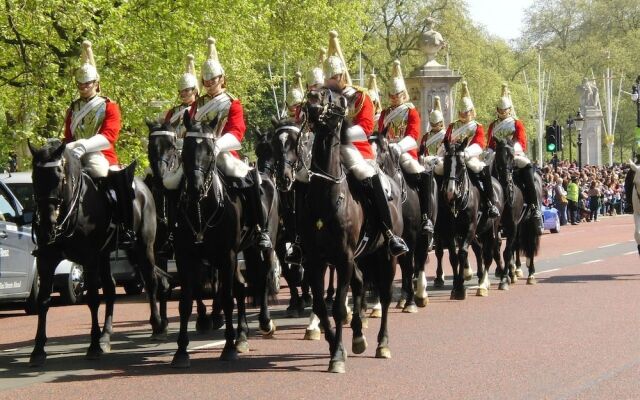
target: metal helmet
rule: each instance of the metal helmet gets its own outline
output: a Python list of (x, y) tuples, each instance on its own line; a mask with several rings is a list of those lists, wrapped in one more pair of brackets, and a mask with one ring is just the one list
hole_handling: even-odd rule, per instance
[(97, 71), (96, 65), (92, 49), (92, 44), (89, 40), (82, 41), (81, 59), (82, 65), (76, 69), (75, 74), (75, 78), (77, 82), (82, 84), (93, 81), (99, 81), (99, 75)]
[(198, 81), (196, 77), (195, 72), (194, 56), (190, 54), (186, 56), (186, 62), (185, 71), (180, 78), (178, 84), (178, 90), (181, 91), (185, 89), (192, 88), (198, 89)]
[(395, 95), (399, 94), (403, 92), (408, 94), (402, 72), (401, 64), (399, 60), (394, 60), (393, 65), (391, 79), (389, 83), (389, 95)]
[(462, 81), (462, 87), (461, 94), (458, 106), (458, 112), (467, 112), (475, 109), (474, 105), (471, 99), (467, 83), (466, 81)]
[(302, 85), (302, 74), (297, 71), (294, 77), (293, 83), (290, 89), (287, 94), (286, 102), (289, 107), (301, 104), (304, 99), (304, 91)]
[(503, 110), (508, 109), (513, 107), (509, 92), (508, 87), (506, 83), (502, 83), (502, 89), (501, 96), (496, 105), (497, 108)]
[(338, 75), (345, 74), (347, 84), (351, 85), (352, 83), (342, 51), (340, 45), (337, 31), (330, 31), (329, 34), (330, 37), (328, 51), (328, 57), (324, 63), (324, 75), (328, 78)]
[(320, 86), (324, 86), (324, 80), (325, 78), (323, 68), (323, 64), (326, 58), (327, 50), (323, 48), (320, 48), (318, 56), (317, 65), (310, 70), (307, 77), (307, 85), (310, 86), (316, 85)]
[(377, 85), (377, 78), (376, 74), (372, 73), (373, 74), (369, 74), (367, 84), (368, 93), (373, 103), (380, 103), (380, 91)]
[(444, 121), (443, 114), (441, 110), (440, 96), (434, 96), (433, 101), (433, 109), (431, 112), (429, 116), (429, 121), (432, 126), (436, 124)]
[(212, 37), (207, 38), (208, 50), (208, 55), (207, 60), (203, 63), (201, 72), (201, 76), (203, 80), (210, 80), (222, 75), (224, 75), (224, 70), (222, 66), (219, 61), (216, 46), (216, 40)]

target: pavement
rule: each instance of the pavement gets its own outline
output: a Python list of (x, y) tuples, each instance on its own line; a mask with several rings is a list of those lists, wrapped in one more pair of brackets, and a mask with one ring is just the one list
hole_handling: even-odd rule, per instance
[[(257, 331), (257, 310), (249, 309), (251, 351), (233, 362), (219, 361), (223, 331), (197, 335), (191, 322), (191, 369), (178, 371), (169, 366), (176, 344), (178, 324), (178, 301), (171, 301), (167, 309), (171, 318), (169, 340), (163, 343), (149, 341), (148, 307), (144, 296), (117, 296), (112, 352), (93, 362), (83, 359), (89, 340), (90, 316), (86, 306), (52, 306), (48, 319), (47, 365), (37, 370), (27, 366), (38, 318), (25, 315), (19, 307), (0, 307), (0, 392), (5, 399), (167, 399), (182, 398), (197, 399), (256, 398), (301, 399), (352, 398), (513, 399), (640, 399), (640, 315), (639, 311), (640, 273), (631, 215), (603, 218), (598, 222), (563, 227), (559, 234), (544, 234), (536, 264), (538, 285), (526, 285), (522, 279), (508, 291), (497, 291), (497, 281), (493, 278), (489, 298), (475, 297), (470, 289), (466, 301), (449, 301), (451, 282), (438, 291), (431, 286), (436, 263), (432, 256), (428, 266), (430, 304), (414, 315), (391, 309), (389, 326), (392, 358), (387, 360), (374, 359), (379, 320), (371, 319), (365, 332), (370, 346), (363, 355), (349, 354), (346, 375), (327, 374), (328, 348), (326, 341), (303, 341), (306, 318), (285, 318), (286, 287), (271, 308), (278, 329), (273, 339), (263, 339)], [(351, 330), (345, 327), (345, 347), (350, 350)], [(445, 256), (445, 274), (452, 274)], [(475, 277), (468, 285), (477, 285)]]

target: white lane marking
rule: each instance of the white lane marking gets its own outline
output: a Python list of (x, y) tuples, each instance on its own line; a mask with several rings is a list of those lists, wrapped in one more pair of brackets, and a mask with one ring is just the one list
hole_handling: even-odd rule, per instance
[(189, 348), (190, 353), (192, 351), (198, 350), (211, 348), (220, 346), (225, 344), (227, 342), (224, 340), (221, 340), (213, 342), (207, 344), (191, 348), (190, 350)]
[(560, 268), (556, 268), (554, 269), (546, 270), (538, 272), (535, 274), (539, 274), (552, 272), (560, 270)]
[(584, 265), (595, 263), (603, 261), (602, 259), (595, 259), (597, 260), (593, 260), (582, 263)]
[(584, 252), (584, 250), (578, 250), (580, 251), (576, 251), (562, 254), (562, 256), (567, 256), (577, 254)]
[(612, 243), (614, 244), (609, 244), (597, 247), (600, 249), (611, 247), (620, 244), (618, 243)]
[(631, 252), (627, 252), (623, 254), (625, 256), (630, 255), (637, 254), (637, 251), (629, 251)]

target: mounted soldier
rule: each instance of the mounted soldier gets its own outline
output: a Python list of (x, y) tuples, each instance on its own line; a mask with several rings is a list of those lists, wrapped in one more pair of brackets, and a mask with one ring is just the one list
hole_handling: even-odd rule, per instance
[(402, 73), (400, 61), (396, 60), (393, 66), (392, 77), (389, 87), (389, 94), (390, 106), (382, 111), (378, 123), (378, 132), (385, 132), (390, 144), (389, 149), (399, 157), (401, 168), (409, 184), (417, 190), (420, 205), (421, 217), (421, 230), (423, 235), (432, 234), (434, 229), (433, 223), (430, 218), (429, 199), (431, 192), (432, 175), (418, 162), (417, 143), (420, 132), (420, 116), (414, 105), (410, 101)]
[(376, 209), (380, 224), (380, 228), (384, 235), (389, 249), (392, 255), (398, 256), (406, 252), (408, 248), (402, 239), (393, 233), (391, 217), (387, 197), (382, 185), (373, 150), (368, 140), (374, 129), (374, 110), (372, 101), (366, 89), (356, 88), (352, 84), (340, 46), (337, 32), (331, 30), (328, 57), (324, 64), (325, 86), (329, 90), (345, 97), (347, 101), (348, 115), (351, 125), (347, 130), (341, 146), (341, 159), (344, 166), (360, 183)]
[(301, 107), (304, 100), (304, 90), (302, 86), (302, 75), (300, 72), (296, 72), (293, 82), (287, 94), (286, 101), (286, 112), (288, 117), (293, 119), (297, 121), (300, 119)]
[(133, 175), (135, 168), (135, 162), (125, 169), (120, 169), (114, 144), (118, 139), (121, 127), (121, 115), (118, 105), (106, 97), (100, 95), (100, 81), (90, 41), (83, 41), (82, 46), (81, 59), (82, 65), (74, 71), (79, 98), (73, 101), (67, 111), (65, 120), (64, 139), (68, 147), (81, 162), (83, 167), (100, 187), (109, 193), (115, 193), (115, 198), (108, 194), (114, 208), (114, 218), (120, 229), (119, 242), (126, 247), (135, 243), (136, 237), (133, 227)]
[(525, 128), (521, 120), (516, 118), (513, 112), (513, 106), (508, 89), (506, 84), (503, 83), (501, 96), (496, 105), (497, 118), (490, 124), (488, 132), (488, 153), (495, 151), (496, 145), (495, 138), (508, 139), (513, 143), (514, 151), (514, 175), (519, 176), (524, 189), (523, 193), (525, 202), (527, 203), (527, 210), (532, 216), (535, 222), (542, 232), (543, 226), (541, 211), (538, 207), (538, 195), (536, 191), (534, 178), (535, 172), (531, 162), (525, 153), (527, 144), (527, 138)]
[[(441, 152), (444, 152), (444, 149), (440, 150), (446, 131), (444, 128), (444, 119), (441, 109), (441, 105), (439, 96), (434, 96), (433, 101), (433, 109), (430, 113), (429, 118), (429, 122), (430, 130), (422, 137), (418, 153), (422, 164), (429, 167), (435, 163), (442, 162)], [(431, 155), (429, 151), (430, 146), (431, 147), (436, 149), (435, 155)]]
[[(449, 144), (461, 142), (467, 138), (469, 141), (464, 151), (465, 164), (471, 173), (469, 175), (473, 184), (478, 188), (485, 205), (485, 210), (489, 218), (497, 218), (501, 214), (495, 205), (495, 195), (493, 190), (491, 173), (489, 167), (479, 158), (486, 146), (486, 139), (483, 126), (475, 120), (476, 117), (475, 108), (469, 93), (467, 82), (462, 82), (462, 91), (458, 108), (458, 120), (450, 124), (448, 128), (443, 141)], [(444, 172), (444, 165), (441, 163), (434, 168), (435, 173), (441, 176)]]
[(178, 83), (178, 93), (181, 103), (172, 108), (165, 113), (163, 120), (165, 124), (172, 127), (177, 139), (183, 139), (186, 133), (186, 129), (183, 123), (183, 118), (185, 111), (190, 110), (197, 98), (199, 93), (198, 82), (195, 71), (194, 56), (190, 54), (186, 57), (185, 71), (180, 77)]
[(376, 74), (372, 73), (373, 74), (369, 74), (367, 84), (367, 90), (373, 104), (374, 108), (374, 123), (378, 124), (382, 110), (382, 106), (380, 96), (380, 91), (377, 84), (377, 79)]
[(207, 41), (208, 45), (208, 57), (201, 69), (201, 80), (205, 93), (197, 99), (190, 111), (191, 118), (203, 124), (216, 123), (214, 130), (215, 139), (214, 155), (218, 169), (224, 176), (232, 178), (244, 178), (250, 173), (253, 179), (251, 186), (241, 189), (246, 199), (245, 205), (253, 212), (257, 235), (257, 246), (262, 250), (271, 248), (272, 245), (267, 228), (267, 219), (260, 200), (260, 178), (257, 169), (252, 169), (240, 159), (237, 150), (241, 150), (241, 143), (245, 134), (246, 128), (241, 101), (226, 90), (226, 78), (224, 70), (219, 60), (214, 38), (209, 37)]

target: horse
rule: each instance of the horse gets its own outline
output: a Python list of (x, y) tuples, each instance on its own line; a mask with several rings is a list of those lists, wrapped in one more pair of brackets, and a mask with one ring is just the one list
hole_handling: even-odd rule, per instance
[[(418, 191), (411, 186), (406, 184), (405, 178), (399, 164), (399, 157), (389, 150), (389, 144), (386, 134), (386, 129), (376, 135), (375, 140), (377, 152), (377, 160), (383, 172), (393, 178), (398, 186), (402, 187), (402, 205), (403, 227), (402, 237), (409, 248), (408, 252), (399, 257), (399, 262), (402, 274), (402, 295), (397, 307), (402, 309), (405, 313), (417, 313), (417, 307), (425, 307), (428, 302), (427, 285), (425, 265), (428, 261), (429, 244), (433, 241), (433, 233), (425, 236), (421, 233), (421, 216), (419, 195)], [(429, 195), (431, 218), (436, 221), (437, 215), (437, 191), (435, 182), (431, 185), (432, 191)], [(416, 290), (414, 291), (413, 278), (416, 282)]]
[(504, 261), (504, 268), (499, 257), (497, 261), (496, 276), (500, 279), (499, 290), (508, 290), (510, 282), (515, 283), (518, 278), (516, 271), (514, 256), (517, 252), (518, 246), (519, 226), (525, 212), (523, 193), (521, 189), (513, 182), (514, 154), (513, 143), (510, 139), (506, 139), (495, 138), (496, 144), (495, 157), (493, 165), (493, 171), (494, 175), (499, 181), (503, 191), (504, 206), (500, 221), (501, 227), (503, 234), (506, 238), (504, 250), (501, 257)]
[[(157, 226), (155, 250), (159, 266), (166, 271), (168, 260), (174, 255), (172, 239), (170, 241), (171, 231), (170, 222), (175, 225), (176, 221), (177, 208), (179, 189), (166, 189), (163, 179), (179, 179), (179, 174), (175, 172), (180, 168), (181, 162), (180, 152), (177, 146), (176, 134), (172, 125), (151, 120), (145, 120), (149, 130), (148, 141), (148, 157), (151, 174), (147, 177), (148, 185), (151, 189), (154, 197), (157, 213)], [(194, 297), (196, 301), (197, 318), (196, 323), (196, 331), (203, 333), (213, 329), (217, 329), (224, 325), (220, 303), (217, 297), (217, 271), (208, 264), (203, 272), (207, 279), (202, 279), (194, 289)], [(204, 295), (204, 286), (206, 282), (210, 283), (213, 300), (211, 315), (207, 317), (207, 308), (203, 301)]]
[[(352, 350), (356, 355), (366, 351), (367, 343), (362, 331), (362, 305), (365, 279), (376, 283), (382, 305), (382, 315), (376, 352), (376, 358), (390, 358), (391, 354), (388, 342), (388, 313), (397, 258), (390, 255), (375, 221), (366, 214), (365, 200), (358, 183), (350, 182), (341, 164), (340, 149), (341, 140), (350, 124), (346, 118), (347, 108), (346, 98), (326, 90), (317, 93), (313, 102), (305, 106), (311, 128), (315, 136), (312, 148), (309, 171), (310, 181), (305, 204), (305, 211), (311, 223), (302, 227), (303, 246), (313, 295), (313, 311), (318, 317), (330, 350), (329, 372), (345, 373), (346, 352), (342, 340), (342, 323), (346, 313), (345, 303), (349, 284), (351, 283), (354, 310), (351, 325), (353, 332)], [(326, 305), (323, 298), (325, 272), (329, 264), (335, 265), (337, 277), (336, 299), (333, 305), (333, 316), (335, 323), (335, 330), (331, 328)], [(394, 200), (390, 204), (393, 222), (393, 230), (399, 235), (402, 230), (402, 220), (399, 187), (390, 181)], [(367, 241), (360, 240), (366, 237)]]
[[(260, 298), (259, 326), (265, 337), (272, 337), (276, 328), (269, 314), (267, 298), (268, 293), (267, 276), (273, 268), (273, 251), (258, 251), (252, 239), (253, 229), (248, 229), (248, 216), (242, 200), (240, 190), (232, 190), (231, 186), (241, 187), (247, 183), (238, 178), (226, 178), (218, 171), (214, 149), (216, 137), (213, 131), (217, 120), (204, 125), (192, 120), (186, 112), (183, 120), (188, 133), (184, 139), (182, 154), (184, 177), (181, 181), (175, 240), (175, 255), (182, 288), (179, 306), (180, 330), (177, 342), (178, 347), (171, 364), (173, 368), (186, 368), (190, 366), (190, 358), (187, 349), (189, 340), (187, 327), (192, 312), (193, 290), (198, 285), (204, 259), (218, 270), (219, 282), (218, 295), (224, 313), (225, 325), (225, 344), (220, 356), (221, 360), (236, 360), (239, 354), (249, 351), (245, 299), (246, 295), (245, 280), (238, 267), (237, 256), (241, 250), (245, 256), (246, 282), (254, 284), (254, 294)], [(274, 186), (266, 176), (263, 181), (264, 196), (270, 200), (269, 215), (277, 211), (278, 204)], [(238, 325), (236, 334), (233, 323), (234, 296), (238, 307)], [(270, 236), (275, 239), (274, 225), (270, 225)]]
[[(111, 227), (113, 219), (110, 200), (89, 175), (82, 170), (81, 161), (73, 155), (63, 142), (54, 141), (39, 149), (28, 143), (32, 157), (32, 176), (37, 214), (33, 229), (37, 246), (36, 258), (40, 287), (38, 295), (38, 324), (34, 348), (30, 357), (30, 366), (44, 365), (47, 355), (44, 349), (46, 341), (46, 317), (49, 309), (55, 268), (65, 258), (82, 265), (88, 292), (87, 302), (91, 313), (91, 341), (86, 354), (87, 359), (98, 359), (102, 353), (110, 352), (111, 346), (113, 308), (115, 300), (115, 283), (112, 277), (109, 263), (110, 253), (117, 245), (117, 230)], [(135, 178), (134, 219), (134, 228), (137, 234), (137, 240), (132, 249), (127, 250), (128, 259), (138, 267), (144, 282), (151, 310), (152, 339), (163, 339), (166, 335), (168, 322), (164, 295), (169, 286), (165, 275), (155, 266), (154, 249), (156, 226), (155, 208), (151, 192), (139, 178)], [(106, 305), (102, 334), (98, 321), (98, 310), (100, 303), (98, 291), (101, 284)], [(157, 303), (159, 299), (161, 304), (159, 312)], [(156, 295), (158, 288), (160, 294), (157, 300)]]
[(467, 144), (467, 139), (460, 143), (454, 143), (444, 142), (445, 149), (443, 182), (440, 191), (438, 218), (436, 222), (435, 232), (443, 247), (448, 249), (450, 262), (453, 270), (453, 287), (450, 298), (456, 300), (464, 300), (466, 296), (466, 290), (464, 286), (464, 278), (462, 270), (468, 263), (468, 247), (475, 238), (478, 219), (479, 203), (480, 199), (478, 189), (471, 183), (465, 162), (464, 150)]
[(638, 252), (640, 256), (640, 175), (638, 172), (638, 166), (631, 160), (629, 160), (629, 165), (632, 171), (633, 170), (635, 174), (633, 184), (633, 195), (632, 200), (633, 212), (635, 228), (634, 237), (637, 245)]

